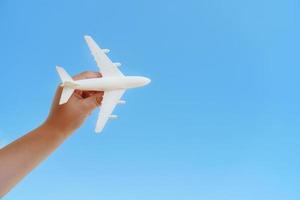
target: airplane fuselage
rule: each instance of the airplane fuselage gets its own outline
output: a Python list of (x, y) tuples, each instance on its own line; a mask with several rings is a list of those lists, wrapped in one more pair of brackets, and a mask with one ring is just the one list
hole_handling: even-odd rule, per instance
[(96, 78), (86, 79), (74, 81), (74, 85), (66, 83), (64, 85), (72, 88), (81, 90), (98, 91), (105, 91), (123, 89), (127, 89), (145, 86), (146, 85), (150, 83), (150, 79), (140, 76), (125, 76), (123, 77), (108, 77)]

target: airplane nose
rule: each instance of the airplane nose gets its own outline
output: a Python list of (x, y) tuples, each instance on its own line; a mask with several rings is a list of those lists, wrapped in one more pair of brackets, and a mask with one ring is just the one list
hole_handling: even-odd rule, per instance
[(149, 78), (140, 76), (138, 77), (130, 77), (126, 80), (128, 80), (129, 87), (141, 87), (146, 85), (150, 83), (152, 81)]
[(145, 83), (146, 85), (150, 83), (151, 81), (151, 79), (147, 78), (145, 78)]

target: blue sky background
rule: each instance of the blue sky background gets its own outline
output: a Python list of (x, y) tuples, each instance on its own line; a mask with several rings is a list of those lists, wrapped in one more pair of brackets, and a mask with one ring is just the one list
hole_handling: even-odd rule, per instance
[(127, 75), (145, 75), (152, 79), (152, 84), (144, 88), (129, 91), (124, 95), (127, 105), (118, 107), (115, 112), (120, 116), (119, 120), (108, 123), (102, 136), (93, 133), (96, 120), (96, 111), (81, 128), (41, 165), (28, 176), (3, 199), (8, 200), (24, 199), (63, 200), (101, 199), (110, 200), (196, 199), (233, 200), (257, 200), (276, 199), (295, 200), (300, 198), (300, 158), (300, 97), (299, 93), (300, 57), (300, 3), (296, 0), (184, 0), (151, 0), (103, 1), (99, 0), (65, 1), (53, 0), (33, 1), (0, 0), (0, 46), (1, 70), (0, 87), (1, 93), (0, 132), (1, 146), (19, 137), (39, 125), (46, 118), (56, 85), (60, 82), (55, 70), (55, 64), (63, 65), (72, 75), (87, 70), (98, 70), (82, 36), (90, 33), (100, 45), (111, 49), (110, 58), (123, 63), (122, 70)]

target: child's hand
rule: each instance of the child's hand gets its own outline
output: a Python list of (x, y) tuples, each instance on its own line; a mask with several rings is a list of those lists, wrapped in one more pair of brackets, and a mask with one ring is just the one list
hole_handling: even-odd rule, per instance
[[(69, 134), (76, 130), (84, 121), (96, 107), (100, 106), (103, 96), (103, 92), (82, 91), (76, 90), (67, 103), (63, 104), (64, 105), (59, 105), (59, 101), (62, 91), (62, 87), (59, 87), (56, 92), (50, 113), (44, 125), (63, 134)], [(84, 72), (80, 74), (73, 77), (74, 80), (78, 80), (82, 79), (93, 78), (101, 77), (101, 74), (96, 72)]]

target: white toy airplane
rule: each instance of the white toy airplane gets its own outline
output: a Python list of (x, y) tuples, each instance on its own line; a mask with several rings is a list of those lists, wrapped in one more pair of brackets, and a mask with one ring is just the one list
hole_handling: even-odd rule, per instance
[(101, 107), (98, 118), (96, 127), (94, 132), (101, 132), (109, 118), (114, 119), (118, 117), (115, 115), (111, 115), (114, 109), (117, 104), (124, 104), (125, 101), (120, 100), (126, 89), (140, 87), (148, 84), (152, 81), (148, 78), (139, 76), (124, 76), (122, 72), (117, 68), (122, 64), (118, 63), (113, 63), (106, 54), (110, 51), (107, 49), (101, 49), (96, 43), (90, 36), (85, 36), (85, 39), (89, 47), (92, 54), (93, 55), (102, 75), (102, 78), (94, 78), (74, 81), (71, 77), (64, 69), (58, 66), (56, 68), (59, 75), (62, 81), (62, 85), (63, 89), (60, 100), (59, 105), (63, 104), (67, 102), (73, 93), (75, 89), (81, 90), (96, 91), (104, 91), (104, 94)]

